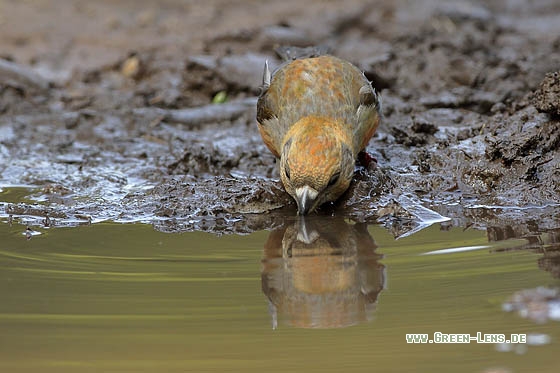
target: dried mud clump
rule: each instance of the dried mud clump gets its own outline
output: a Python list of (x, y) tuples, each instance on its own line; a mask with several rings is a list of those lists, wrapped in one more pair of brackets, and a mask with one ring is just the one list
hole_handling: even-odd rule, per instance
[(556, 117), (560, 117), (560, 71), (556, 71), (547, 74), (541, 83), (533, 98), (533, 104), (539, 112), (544, 112)]

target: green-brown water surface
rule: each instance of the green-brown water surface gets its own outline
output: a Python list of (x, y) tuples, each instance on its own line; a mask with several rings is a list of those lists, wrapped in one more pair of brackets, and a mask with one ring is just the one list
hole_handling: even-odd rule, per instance
[[(354, 226), (343, 222), (326, 232), (297, 231), (297, 224), (273, 232), (263, 231), (244, 236), (234, 235), (215, 236), (205, 233), (168, 234), (155, 231), (150, 225), (105, 223), (69, 228), (34, 229), (42, 233), (26, 239), (24, 226), (0, 222), (0, 372), (105, 372), (266, 371), (493, 372), (557, 372), (560, 323), (553, 321), (540, 324), (502, 310), (502, 305), (515, 291), (540, 286), (557, 286), (559, 281), (537, 267), (538, 254), (525, 250), (497, 252), (493, 249), (518, 243), (509, 241), (489, 245), (486, 232), (434, 226), (397, 241), (380, 226)], [(449, 333), (545, 333), (551, 340), (542, 346), (525, 345), (503, 353), (495, 343), (445, 344), (406, 344), (405, 334), (438, 332)], [(436, 249), (487, 246), (473, 250), (437, 255), (420, 255)]]

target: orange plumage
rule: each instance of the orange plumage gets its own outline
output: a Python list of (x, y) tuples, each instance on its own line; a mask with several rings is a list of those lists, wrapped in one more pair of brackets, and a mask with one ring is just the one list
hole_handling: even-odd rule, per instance
[(350, 63), (330, 55), (322, 55), (291, 60), (279, 67), (272, 76), (266, 65), (263, 81), (263, 92), (259, 98), (257, 106), (257, 122), (263, 140), (272, 153), (280, 159), (280, 174), (285, 189), (297, 201), (299, 214), (308, 214), (323, 203), (338, 199), (350, 185), (354, 169), (354, 163), (359, 152), (364, 149), (377, 128), (379, 121), (379, 97), (363, 73)]

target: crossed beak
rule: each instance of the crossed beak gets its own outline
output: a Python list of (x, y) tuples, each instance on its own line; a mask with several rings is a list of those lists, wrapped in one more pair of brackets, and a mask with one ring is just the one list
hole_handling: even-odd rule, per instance
[(296, 197), (295, 199), (297, 203), (298, 207), (298, 215), (305, 215), (311, 211), (315, 204), (318, 195), (318, 191), (306, 185), (295, 190)]

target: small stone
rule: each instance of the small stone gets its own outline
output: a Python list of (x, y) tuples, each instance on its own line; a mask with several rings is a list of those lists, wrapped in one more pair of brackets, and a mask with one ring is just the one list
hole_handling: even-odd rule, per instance
[(124, 61), (121, 67), (121, 72), (125, 77), (130, 78), (134, 78), (138, 77), (140, 70), (140, 61), (138, 57), (136, 56), (131, 56)]

